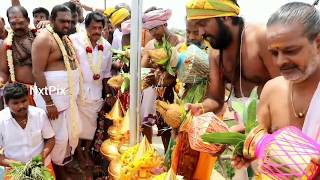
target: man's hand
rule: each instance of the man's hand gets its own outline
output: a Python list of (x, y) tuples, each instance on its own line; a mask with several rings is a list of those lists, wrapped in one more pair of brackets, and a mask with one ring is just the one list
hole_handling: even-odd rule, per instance
[(246, 168), (250, 166), (250, 163), (253, 161), (251, 160), (245, 159), (245, 158), (240, 156), (236, 156), (233, 158), (231, 163), (233, 167), (237, 169), (242, 169), (240, 168), (246, 167)]
[(186, 106), (186, 110), (192, 111), (191, 112), (191, 114), (194, 116), (198, 116), (204, 113), (203, 103), (202, 105), (202, 103), (198, 103), (196, 104), (187, 104)]
[(45, 28), (49, 23), (50, 25), (50, 21), (46, 20), (42, 20), (44, 21), (41, 21), (38, 23), (36, 28), (39, 29)]
[(55, 105), (53, 104), (49, 105), (46, 106), (47, 110), (47, 113), (49, 120), (54, 120), (58, 118), (59, 114), (57, 109)]

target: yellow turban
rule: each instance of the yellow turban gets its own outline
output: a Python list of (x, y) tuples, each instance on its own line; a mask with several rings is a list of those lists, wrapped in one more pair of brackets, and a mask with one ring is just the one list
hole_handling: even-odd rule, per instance
[(121, 8), (117, 10), (114, 8), (107, 8), (104, 12), (104, 13), (110, 20), (112, 25), (115, 26), (122, 22), (128, 17), (130, 16), (130, 12), (126, 9), (125, 8)]
[(189, 0), (186, 5), (187, 13), (187, 18), (188, 20), (199, 19), (204, 19), (216, 17), (237, 16), (238, 16), (240, 12), (240, 8), (233, 1), (229, 0)]

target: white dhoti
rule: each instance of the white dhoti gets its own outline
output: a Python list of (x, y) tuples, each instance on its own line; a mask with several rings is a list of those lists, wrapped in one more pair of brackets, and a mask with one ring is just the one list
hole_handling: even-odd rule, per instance
[(311, 100), (305, 120), (303, 126), (302, 130), (304, 134), (315, 140), (319, 143), (320, 141), (320, 113), (319, 109), (320, 105), (320, 84), (319, 82), (317, 89), (314, 94)]
[[(58, 165), (63, 165), (69, 162), (64, 162), (65, 158), (71, 156), (76, 148), (78, 144), (79, 138), (79, 133), (81, 130), (81, 123), (79, 123), (79, 114), (77, 105), (76, 100), (78, 96), (79, 92), (79, 78), (80, 78), (78, 69), (71, 72), (72, 73), (74, 89), (74, 109), (71, 108), (70, 103), (70, 91), (67, 71), (48, 71), (44, 73), (47, 83), (47, 87), (54, 87), (58, 90), (54, 91), (50, 91), (50, 95), (59, 113), (58, 119), (50, 121), (55, 133), (55, 145), (51, 153), (52, 159), (53, 162)], [(43, 99), (41, 95), (37, 93), (35, 96), (35, 101), (37, 106), (46, 110), (46, 107)], [(71, 116), (74, 116), (75, 124), (73, 124)], [(73, 125), (78, 126), (74, 129)]]
[(82, 103), (78, 98), (78, 106), (80, 118), (81, 126), (82, 127), (80, 134), (80, 139), (91, 140), (93, 140), (95, 132), (97, 128), (97, 123), (98, 113), (101, 109), (104, 101), (102, 99), (96, 100), (91, 100), (85, 99)]
[(153, 87), (149, 87), (145, 89), (142, 92), (141, 108), (142, 124), (143, 126), (152, 127), (155, 123), (156, 110), (155, 107), (155, 102), (157, 98), (157, 94), (154, 88)]

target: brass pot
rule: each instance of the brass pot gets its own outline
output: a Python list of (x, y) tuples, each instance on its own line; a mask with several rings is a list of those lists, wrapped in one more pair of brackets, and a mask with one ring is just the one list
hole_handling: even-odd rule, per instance
[(108, 169), (109, 177), (110, 175), (113, 180), (117, 180), (120, 179), (121, 168), (121, 164), (119, 160), (112, 160), (109, 165)]
[(111, 160), (119, 158), (120, 156), (118, 149), (118, 143), (120, 142), (115, 141), (111, 141), (109, 138), (108, 140), (104, 141), (101, 146), (100, 151), (101, 153), (107, 160), (111, 161)]

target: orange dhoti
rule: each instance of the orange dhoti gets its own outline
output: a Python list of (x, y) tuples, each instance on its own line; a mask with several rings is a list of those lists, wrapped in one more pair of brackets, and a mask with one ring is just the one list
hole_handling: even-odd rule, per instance
[(180, 175), (184, 177), (184, 179), (191, 180), (210, 180), (212, 171), (216, 161), (217, 157), (213, 157), (213, 156), (207, 153), (199, 152), (194, 150), (190, 148), (188, 136), (186, 132), (179, 132), (179, 134), (177, 138), (177, 143), (173, 152), (172, 157), (172, 162), (171, 167), (173, 171), (174, 172), (178, 175)]

